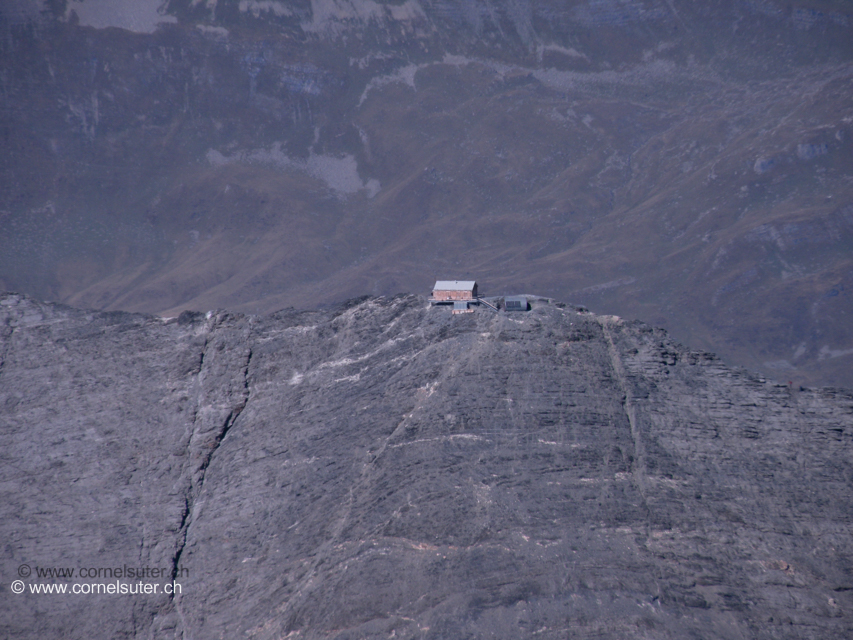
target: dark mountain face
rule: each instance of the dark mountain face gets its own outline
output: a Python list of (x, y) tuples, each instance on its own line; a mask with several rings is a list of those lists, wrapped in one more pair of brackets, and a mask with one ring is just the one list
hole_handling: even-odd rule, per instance
[[(758, 638), (845, 638), (853, 627), (851, 540), (853, 397), (849, 392), (792, 389), (728, 368), (709, 354), (684, 349), (658, 330), (535, 298), (530, 313), (494, 313), (484, 307), (457, 317), (419, 297), (369, 298), (326, 312), (282, 312), (265, 317), (186, 313), (174, 320), (116, 312), (88, 312), (8, 295), (0, 298), (0, 529), (4, 542), (1, 635), (11, 638)], [(156, 584), (161, 591), (147, 595), (71, 594), (89, 584)], [(67, 595), (30, 592), (37, 585), (66, 585)], [(72, 577), (39, 577), (52, 567), (75, 571)], [(164, 596), (162, 587), (175, 581), (181, 593)], [(26, 592), (10, 591), (19, 575)], [(141, 580), (115, 571), (147, 572)]]
[(292, 305), (308, 308), (358, 295), (427, 290), (434, 278), (474, 277), (495, 294), (534, 291), (665, 326), (678, 338), (785, 381), (853, 386), (853, 297), (852, 17), (849, 3), (811, 0), (695, 3), (686, 1), (480, 2), (338, 0), (133, 2), (21, 1), (5, 3), (0, 59), (3, 99), (0, 132), (0, 287), (81, 306), (177, 315), (183, 309), (229, 308), (262, 313)]

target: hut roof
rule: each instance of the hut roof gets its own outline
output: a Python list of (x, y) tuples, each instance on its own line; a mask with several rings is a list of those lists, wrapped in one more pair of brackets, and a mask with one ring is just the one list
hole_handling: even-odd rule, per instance
[(471, 291), (476, 285), (475, 281), (455, 281), (438, 281), (435, 283), (434, 290), (451, 291)]

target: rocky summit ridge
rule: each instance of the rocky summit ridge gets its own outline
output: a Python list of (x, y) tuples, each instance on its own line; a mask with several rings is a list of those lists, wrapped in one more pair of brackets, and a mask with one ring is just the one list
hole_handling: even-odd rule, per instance
[[(226, 312), (186, 313), (171, 319), (131, 313), (86, 311), (6, 293), (0, 297), (0, 532), (3, 540), (0, 636), (13, 638), (845, 638), (853, 634), (853, 508), (853, 393), (831, 389), (793, 389), (726, 366), (712, 355), (684, 348), (659, 329), (535, 297), (529, 313), (497, 313), (485, 308), (457, 317), (415, 295), (360, 299), (331, 309), (246, 316)], [(106, 579), (106, 568), (153, 567), (163, 572), (144, 582), (181, 584), (180, 594), (130, 595), (33, 593), (34, 586), (138, 581)], [(74, 568), (74, 576), (43, 576), (54, 567)], [(10, 584), (20, 577), (25, 593), (14, 593)]]
[(175, 315), (185, 309), (223, 308), (260, 315), (290, 306), (309, 309), (359, 296), (425, 290), (443, 273), (488, 284), (490, 295), (527, 290), (664, 327), (675, 339), (794, 385), (853, 387), (853, 6), (848, 0), (279, 0), (3, 0), (0, 8), (0, 288), (79, 307)]

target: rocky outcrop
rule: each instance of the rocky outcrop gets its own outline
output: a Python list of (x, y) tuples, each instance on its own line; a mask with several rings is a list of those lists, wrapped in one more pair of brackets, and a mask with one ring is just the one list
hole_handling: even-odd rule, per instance
[(494, 295), (529, 290), (664, 327), (677, 339), (797, 386), (853, 386), (853, 181), (853, 12), (849, 0), (642, 0), (168, 0), (4, 0), (0, 10), (0, 288), (79, 307), (173, 315), (187, 309), (223, 308), (260, 315), (288, 306), (309, 309), (362, 295), (427, 290), (437, 278), (476, 277)]
[[(215, 312), (168, 319), (132, 314), (83, 311), (8, 294), (0, 298), (0, 529), (4, 543), (0, 629), (5, 637), (26, 638), (567, 638), (843, 638), (853, 629), (852, 510), (853, 394), (836, 390), (793, 389), (727, 367), (712, 355), (676, 345), (660, 330), (537, 298), (530, 313), (477, 312), (457, 317), (417, 296), (360, 299), (337, 309), (252, 316)], [(158, 594), (73, 594), (73, 586), (113, 582), (158, 584)], [(114, 578), (118, 568), (156, 568), (143, 579)], [(66, 585), (67, 593), (33, 593), (39, 585)], [(74, 570), (74, 576), (43, 577), (55, 568)], [(175, 581), (181, 593), (161, 593)], [(26, 591), (11, 592), (18, 578)]]

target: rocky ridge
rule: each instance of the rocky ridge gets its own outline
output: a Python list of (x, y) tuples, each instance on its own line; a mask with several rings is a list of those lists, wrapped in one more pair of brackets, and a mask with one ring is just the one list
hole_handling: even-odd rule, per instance
[(0, 199), (0, 288), (81, 307), (176, 315), (182, 310), (222, 308), (261, 315), (290, 305), (308, 309), (362, 295), (424, 290), (438, 278), (463, 277), (489, 282), (493, 295), (528, 290), (665, 327), (678, 340), (797, 386), (853, 386), (853, 83), (853, 14), (847, 0), (739, 0), (698, 3), (686, 0), (386, 1), (368, 0), (6, 0), (0, 9)]
[[(226, 312), (186, 313), (171, 319), (128, 313), (85, 311), (7, 294), (0, 297), (0, 528), (4, 542), (0, 634), (17, 638), (485, 638), (843, 638), (853, 631), (852, 512), (853, 394), (833, 389), (792, 389), (726, 366), (712, 355), (678, 346), (660, 330), (535, 297), (530, 313), (495, 313), (485, 308), (457, 317), (417, 296), (358, 299), (334, 309), (246, 317)], [(81, 578), (37, 578), (45, 568), (158, 567), (182, 585), (181, 594), (144, 596), (13, 594), (8, 587), (24, 563), (34, 570), (25, 585), (100, 582)]]

